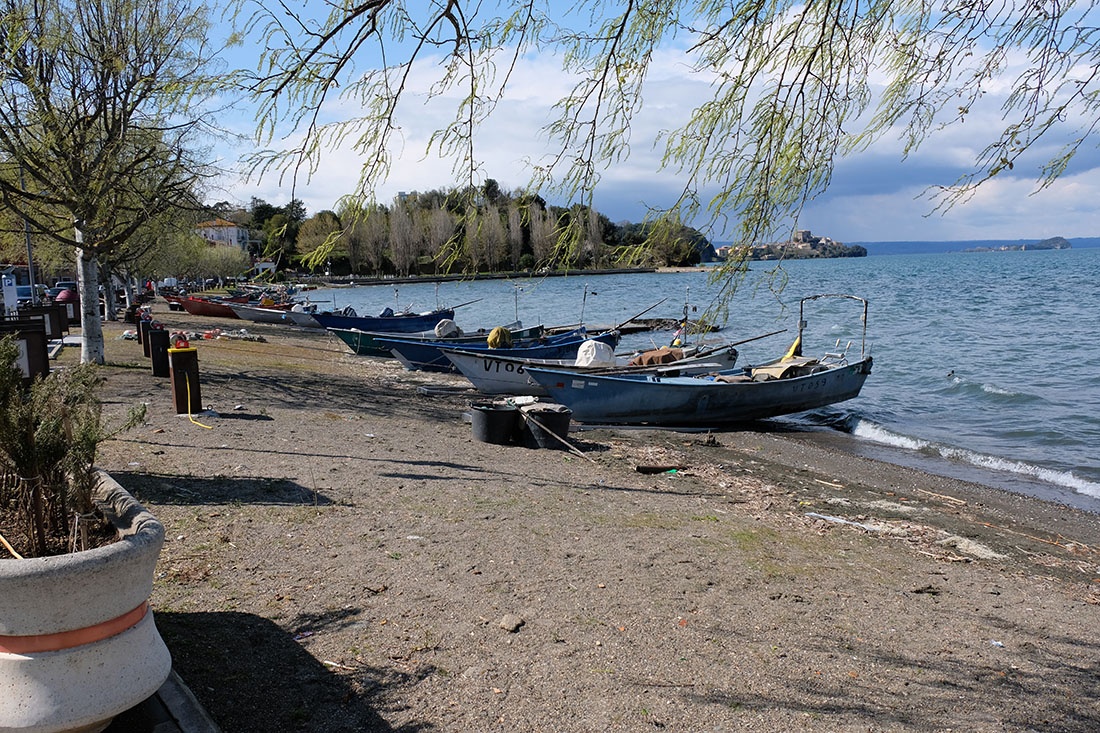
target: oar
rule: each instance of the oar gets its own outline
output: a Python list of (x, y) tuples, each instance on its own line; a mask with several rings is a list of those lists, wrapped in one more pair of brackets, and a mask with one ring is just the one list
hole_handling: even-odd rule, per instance
[(637, 318), (652, 310), (669, 299), (667, 297), (652, 305), (610, 329), (612, 331), (620, 329), (628, 323)]
[(473, 300), (460, 304), (448, 308), (452, 310), (462, 307), (478, 302), (484, 298), (479, 298), (474, 300)]

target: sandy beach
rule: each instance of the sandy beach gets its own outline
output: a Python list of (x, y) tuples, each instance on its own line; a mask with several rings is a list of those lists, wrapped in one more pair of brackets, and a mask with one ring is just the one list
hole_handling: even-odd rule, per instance
[(267, 341), (202, 340), (198, 345), (203, 405), (214, 413), (190, 419), (174, 414), (168, 379), (154, 379), (136, 341), (116, 340), (124, 325), (107, 323), (106, 410), (119, 415), (133, 402), (148, 402), (147, 423), (104, 446), (100, 463), (168, 527), (151, 605), (180, 675), (225, 731), (586, 731), (847, 730), (1088, 731), (1100, 730), (1100, 524), (1096, 515), (855, 456), (767, 427), (706, 434), (627, 430), (573, 431), (569, 440), (585, 455), (478, 443), (463, 416), (474, 394), (460, 377), (406, 373), (395, 362), (358, 358), (328, 334), (171, 313), (158, 303), (155, 317), (172, 330), (245, 329)]

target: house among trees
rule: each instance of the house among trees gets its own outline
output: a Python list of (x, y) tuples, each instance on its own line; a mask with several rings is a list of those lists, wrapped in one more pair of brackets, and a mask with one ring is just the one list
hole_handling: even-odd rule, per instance
[[(810, 230), (798, 230), (790, 241), (776, 242), (752, 246), (747, 255), (747, 259), (752, 260), (803, 259), (818, 258), (855, 257), (867, 256), (866, 249), (859, 245), (847, 246), (828, 237), (814, 236)], [(737, 256), (740, 247), (736, 245), (727, 245), (715, 249), (720, 259), (727, 260)]]
[(196, 228), (197, 233), (209, 243), (226, 246), (235, 245), (243, 251), (247, 251), (250, 239), (249, 229), (222, 218), (216, 218), (209, 221), (199, 223)]

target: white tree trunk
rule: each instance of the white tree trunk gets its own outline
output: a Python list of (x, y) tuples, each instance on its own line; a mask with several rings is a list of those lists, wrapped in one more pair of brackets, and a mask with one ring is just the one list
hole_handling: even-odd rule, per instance
[[(104, 344), (99, 304), (99, 290), (98, 263), (94, 254), (86, 253), (83, 248), (77, 248), (77, 267), (82, 316), (81, 325), (82, 334), (81, 363), (105, 364)], [(83, 232), (77, 227), (75, 239), (79, 242), (83, 242)]]
[(127, 308), (129, 308), (135, 304), (134, 278), (126, 269), (123, 279), (125, 290), (125, 303)]
[(107, 271), (103, 273), (105, 281), (104, 297), (105, 309), (105, 316), (106, 320), (116, 321), (118, 319), (117, 312), (117, 297), (114, 285), (115, 277), (111, 271)]

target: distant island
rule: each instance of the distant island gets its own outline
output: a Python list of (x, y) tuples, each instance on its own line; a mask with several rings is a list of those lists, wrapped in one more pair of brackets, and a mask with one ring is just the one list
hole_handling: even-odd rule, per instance
[(1017, 251), (1068, 249), (1072, 248), (1071, 242), (1062, 237), (1058, 236), (1045, 239), (1032, 244), (1008, 244), (997, 247), (988, 247), (980, 246), (961, 250), (961, 252), (969, 253), (978, 252), (992, 252)]
[[(868, 253), (865, 247), (857, 245), (847, 246), (828, 237), (821, 237), (813, 235), (810, 230), (798, 230), (792, 240), (765, 244), (752, 247), (746, 259), (757, 261), (763, 260), (832, 258), (853, 257), (865, 257)], [(736, 246), (728, 246), (715, 249), (719, 259), (725, 259), (732, 253), (736, 252)]]

